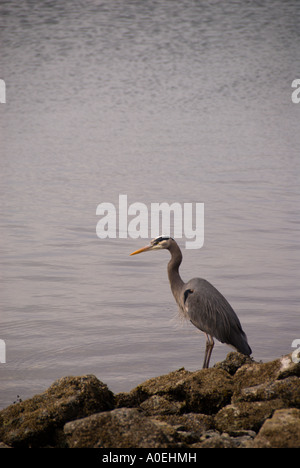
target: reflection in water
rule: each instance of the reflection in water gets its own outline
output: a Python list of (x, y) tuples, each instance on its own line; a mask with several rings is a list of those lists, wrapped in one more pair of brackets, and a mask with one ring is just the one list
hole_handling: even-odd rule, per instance
[[(131, 202), (205, 203), (205, 241), (201, 250), (185, 250), (181, 273), (184, 280), (199, 275), (212, 282), (229, 300), (241, 319), (256, 359), (270, 359), (291, 351), (291, 342), (300, 336), (298, 313), (299, 291), (299, 109), (291, 100), (291, 82), (299, 76), (299, 1), (245, 2), (184, 1), (180, 2), (146, 1), (92, 1), (80, 7), (69, 0), (58, 3), (29, 1), (24, 4), (14, 0), (0, 5), (2, 28), (1, 76), (7, 84), (7, 104), (1, 104), (1, 210), (0, 224), (2, 245), (1, 337), (7, 344), (7, 363), (1, 366), (1, 407), (11, 403), (18, 393), (23, 399), (43, 389), (59, 376), (94, 373), (115, 391), (128, 390), (144, 379), (184, 366), (191, 370), (201, 367), (206, 337), (177, 321), (166, 273), (167, 254), (138, 261), (127, 256), (141, 244), (139, 239), (98, 239), (96, 235), (96, 207), (103, 202), (118, 204), (119, 194), (126, 194)], [(216, 343), (214, 361), (223, 359), (228, 349)]]

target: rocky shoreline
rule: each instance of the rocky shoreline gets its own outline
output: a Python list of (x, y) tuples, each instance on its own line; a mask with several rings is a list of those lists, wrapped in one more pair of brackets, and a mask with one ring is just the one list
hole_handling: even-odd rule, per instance
[(192, 372), (182, 369), (145, 381), (129, 392), (114, 395), (107, 386), (93, 375), (62, 378), (56, 381), (43, 393), (21, 402), (16, 403), (0, 411), (0, 446), (20, 448), (60, 447), (65, 448), (266, 448), (289, 448), (300, 447), (300, 363), (293, 362), (291, 354), (266, 363), (259, 363), (238, 353), (231, 352), (223, 362), (218, 363), (212, 368)]

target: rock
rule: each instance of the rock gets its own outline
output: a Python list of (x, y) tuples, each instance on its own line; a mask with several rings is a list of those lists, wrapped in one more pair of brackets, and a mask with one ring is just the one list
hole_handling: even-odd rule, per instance
[(186, 414), (176, 415), (167, 415), (159, 416), (159, 419), (169, 424), (175, 429), (177, 433), (176, 438), (186, 445), (190, 445), (198, 442), (202, 434), (214, 427), (213, 417), (209, 415), (190, 413)]
[(221, 362), (215, 364), (214, 367), (215, 368), (223, 369), (231, 375), (234, 375), (239, 368), (246, 364), (250, 364), (253, 363), (253, 359), (249, 357), (237, 352), (229, 352), (225, 360)]
[(278, 399), (282, 400), (282, 401), (286, 407), (293, 407), (300, 408), (300, 385), (299, 378), (292, 376), (282, 380), (276, 380), (272, 382), (264, 383), (250, 387), (242, 388), (239, 393), (235, 393), (232, 398), (233, 403), (240, 401), (262, 401)]
[(300, 409), (290, 408), (292, 409), (282, 409), (275, 411), (271, 419), (265, 421), (253, 443), (252, 447), (259, 448), (300, 448)]
[(120, 393), (116, 395), (116, 407), (136, 407), (152, 396), (157, 395), (175, 401), (182, 401), (184, 397), (183, 390), (184, 379), (192, 373), (182, 368), (168, 374), (157, 377), (151, 378), (139, 385), (128, 393)]
[(183, 387), (184, 397), (186, 403), (185, 412), (191, 412), (209, 414), (214, 414), (225, 405), (230, 402), (231, 397), (233, 393), (233, 383), (231, 377), (225, 370), (212, 368), (210, 369), (205, 369), (191, 373), (185, 380)]
[(202, 434), (197, 443), (191, 444), (189, 448), (246, 448), (250, 447), (256, 434), (254, 431), (248, 431), (244, 430), (238, 431), (233, 431), (230, 433), (225, 432), (223, 434), (216, 430), (208, 430)]
[(209, 431), (202, 435), (200, 439), (200, 444), (197, 445), (197, 448), (234, 448), (234, 443), (232, 439), (227, 433), (220, 434), (219, 432), (215, 431)]
[(235, 393), (246, 387), (252, 387), (261, 384), (269, 383), (275, 380), (282, 379), (292, 376), (300, 377), (300, 363), (294, 363), (292, 360), (292, 354), (289, 354), (273, 361), (262, 363), (258, 363), (254, 362), (246, 364), (239, 368), (233, 377), (234, 381), (234, 387)]
[(20, 447), (38, 447), (48, 445), (55, 445), (59, 444), (57, 437), (59, 437), (59, 430), (68, 421), (92, 414), (100, 411), (112, 409), (114, 404), (114, 396), (107, 386), (100, 381), (93, 375), (87, 375), (80, 377), (65, 377), (56, 381), (43, 393), (32, 398), (12, 405), (8, 407), (0, 412), (0, 440), (11, 446)]
[(293, 361), (292, 352), (291, 354), (284, 356), (282, 356), (279, 360), (280, 365), (277, 377), (275, 378), (280, 379), (284, 379), (291, 376), (295, 376), (300, 377), (300, 362), (297, 363)]
[(233, 383), (232, 378), (224, 369), (211, 368), (193, 372), (189, 372), (183, 369), (178, 370), (157, 378), (150, 379), (137, 387), (127, 394), (120, 394), (116, 396), (117, 404), (118, 407), (135, 407), (140, 406), (146, 410), (148, 414), (170, 414), (188, 412), (211, 414), (215, 413), (223, 406), (229, 402), (233, 393)]
[(11, 447), (2, 442), (0, 442), (0, 448), (11, 448)]
[(187, 406), (188, 410), (208, 414), (213, 414), (220, 410), (225, 405), (230, 402), (231, 397), (233, 393), (233, 381), (230, 375), (225, 371), (221, 369), (204, 369), (193, 374), (187, 381)]
[(183, 402), (170, 400), (162, 396), (158, 395), (153, 395), (146, 400), (142, 404), (141, 402), (140, 408), (148, 415), (159, 415), (180, 414), (186, 404)]
[(203, 414), (193, 413), (186, 413), (188, 414), (174, 415), (168, 415), (160, 416), (160, 419), (175, 427), (177, 431), (185, 432), (189, 432), (195, 435), (196, 438), (199, 438), (204, 432), (213, 428), (214, 424), (213, 416)]
[(14, 404), (0, 412), (0, 447), (96, 447), (113, 448), (148, 447), (159, 448), (264, 447), (282, 446), (293, 447), (299, 445), (300, 378), (300, 363), (293, 362), (291, 354), (267, 363), (258, 363), (247, 357), (236, 353), (229, 353), (226, 359), (212, 368), (190, 372), (183, 368), (145, 381), (129, 392), (115, 395), (100, 381), (94, 376), (66, 377), (54, 382), (47, 391), (28, 400)]
[(277, 399), (272, 401), (243, 402), (239, 402), (228, 405), (221, 409), (215, 417), (215, 427), (221, 432), (227, 432), (245, 429), (257, 432), (267, 418), (271, 417), (275, 409), (280, 408), (284, 406), (282, 401)]
[(64, 428), (67, 442), (70, 448), (152, 448), (160, 448), (177, 447), (178, 445), (175, 439), (176, 431), (170, 426), (165, 423), (153, 420), (147, 417), (137, 409), (133, 408), (119, 408), (114, 410), (95, 414), (85, 418), (67, 423)]

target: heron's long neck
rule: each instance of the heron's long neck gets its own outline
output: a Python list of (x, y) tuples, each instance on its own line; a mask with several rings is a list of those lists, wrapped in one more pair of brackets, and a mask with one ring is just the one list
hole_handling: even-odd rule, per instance
[(180, 249), (177, 244), (172, 244), (169, 250), (171, 255), (171, 259), (168, 264), (168, 275), (171, 288), (173, 294), (177, 303), (179, 304), (180, 298), (180, 294), (182, 287), (184, 283), (181, 278), (179, 272), (179, 267), (182, 261), (182, 254)]

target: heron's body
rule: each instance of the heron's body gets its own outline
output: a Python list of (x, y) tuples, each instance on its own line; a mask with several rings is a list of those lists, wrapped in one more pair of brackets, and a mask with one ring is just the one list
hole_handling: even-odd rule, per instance
[(213, 337), (220, 341), (233, 347), (242, 354), (249, 355), (252, 353), (251, 349), (248, 344), (247, 339), (236, 314), (226, 299), (214, 286), (204, 279), (200, 278), (194, 278), (186, 283), (181, 279), (179, 272), (179, 267), (182, 261), (182, 255), (180, 249), (174, 239), (167, 237), (160, 236), (152, 241), (150, 245), (138, 250), (131, 255), (143, 252), (143, 251), (161, 249), (168, 249), (171, 255), (171, 259), (168, 264), (168, 276), (172, 292), (179, 307), (180, 313), (196, 327), (205, 333), (207, 338), (206, 350), (203, 367), (208, 367), (211, 354), (214, 344)]

